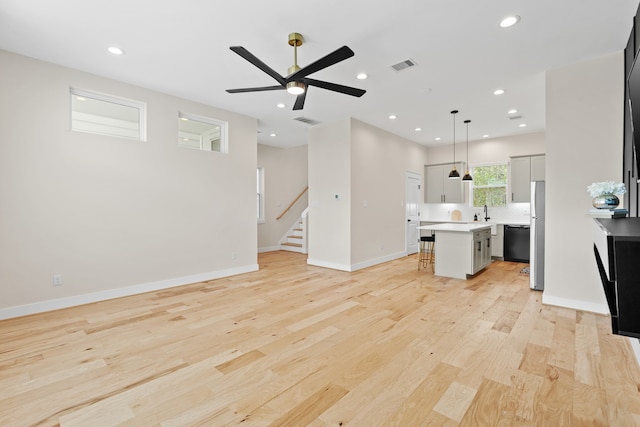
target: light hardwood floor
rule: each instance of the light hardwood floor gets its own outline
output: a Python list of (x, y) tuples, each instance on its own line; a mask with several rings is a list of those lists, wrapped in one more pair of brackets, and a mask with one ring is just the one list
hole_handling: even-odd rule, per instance
[(415, 255), (351, 273), (307, 266), (305, 254), (274, 252), (259, 255), (259, 272), (0, 322), (0, 426), (243, 426), (486, 426), (490, 425), (545, 426), (640, 426), (640, 370), (626, 337), (611, 335), (608, 316), (541, 305), (541, 293), (528, 289), (528, 276), (519, 272), (525, 264), (497, 262), (469, 281), (434, 277), (430, 271), (418, 271)]

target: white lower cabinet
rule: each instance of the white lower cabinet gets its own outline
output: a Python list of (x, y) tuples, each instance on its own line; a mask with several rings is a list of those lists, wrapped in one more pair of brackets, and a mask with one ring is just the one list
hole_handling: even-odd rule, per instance
[(489, 264), (491, 260), (491, 233), (489, 228), (485, 230), (477, 231), (473, 233), (473, 246), (474, 248), (472, 272), (471, 274), (475, 274)]
[(503, 238), (504, 234), (504, 225), (500, 224), (496, 224), (496, 234), (491, 236), (491, 256), (497, 258), (503, 258), (504, 254), (504, 242)]
[(444, 231), (436, 230), (435, 259), (435, 275), (462, 279), (466, 279), (468, 275), (474, 275), (488, 265), (491, 261), (491, 232), (490, 227), (482, 230), (467, 232)]

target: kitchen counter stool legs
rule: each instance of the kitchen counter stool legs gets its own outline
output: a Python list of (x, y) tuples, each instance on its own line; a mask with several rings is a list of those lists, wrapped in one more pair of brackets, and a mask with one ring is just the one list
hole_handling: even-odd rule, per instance
[(419, 262), (418, 269), (422, 268), (420, 267), (427, 268), (430, 264), (433, 270), (435, 259), (435, 255), (434, 251), (435, 247), (435, 234), (430, 236), (420, 236)]

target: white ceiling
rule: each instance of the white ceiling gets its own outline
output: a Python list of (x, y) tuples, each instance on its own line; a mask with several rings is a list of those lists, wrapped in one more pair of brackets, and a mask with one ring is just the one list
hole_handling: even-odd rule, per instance
[[(321, 122), (333, 122), (350, 116), (428, 146), (452, 141), (451, 109), (458, 109), (456, 141), (464, 140), (464, 119), (470, 119), (469, 140), (480, 139), (484, 133), (494, 137), (541, 131), (545, 128), (544, 95), (544, 71), (625, 49), (639, 0), (300, 0), (296, 2), (253, 0), (223, 1), (201, 0), (0, 0), (0, 49), (10, 51), (171, 94), (258, 118), (258, 142), (281, 147), (305, 144), (308, 125), (292, 119), (301, 116)], [(275, 85), (276, 81), (231, 51), (228, 46), (241, 45), (284, 76), (293, 62), (293, 48), (287, 44), (288, 33), (300, 32), (306, 41), (298, 50), (298, 65), (304, 66), (346, 44), (355, 52), (355, 56), (308, 77), (366, 89), (364, 97), (357, 98), (313, 87), (309, 90), (303, 111), (291, 111), (295, 97), (283, 91), (229, 94), (224, 89)], [(521, 22), (509, 29), (499, 29), (498, 22), (509, 14), (521, 15)], [(391, 65), (410, 58), (419, 65), (401, 72), (392, 71)], [(126, 50), (125, 56), (115, 57), (105, 50), (113, 44)], [(508, 109), (515, 108), (522, 119), (509, 120)], [(369, 79), (361, 81), (354, 78), (359, 71), (369, 73)], [(492, 94), (498, 87), (507, 91), (499, 97)], [(275, 106), (280, 102), (287, 104), (283, 110)], [(395, 114), (399, 118), (389, 121), (388, 115)]]

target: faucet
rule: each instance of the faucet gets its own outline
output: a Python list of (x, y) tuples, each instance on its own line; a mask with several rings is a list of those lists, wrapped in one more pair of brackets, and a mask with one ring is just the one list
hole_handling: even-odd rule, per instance
[(488, 209), (486, 204), (485, 203), (484, 208), (485, 222), (489, 220), (487, 219), (491, 219), (490, 218), (488, 215)]

